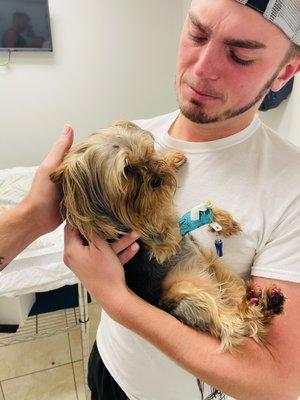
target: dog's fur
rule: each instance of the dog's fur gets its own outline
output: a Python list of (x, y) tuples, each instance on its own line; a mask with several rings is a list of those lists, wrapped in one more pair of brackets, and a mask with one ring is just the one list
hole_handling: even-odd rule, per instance
[[(221, 348), (235, 351), (245, 335), (251, 337), (258, 342), (265, 338), (273, 316), (282, 312), (285, 299), (280, 290), (273, 285), (265, 290), (252, 286), (250, 281), (247, 286), (242, 279), (230, 271), (213, 252), (202, 249), (190, 234), (181, 237), (178, 224), (178, 217), (173, 202), (173, 198), (177, 185), (177, 170), (187, 159), (181, 152), (169, 152), (162, 155), (154, 149), (154, 137), (131, 122), (121, 121), (110, 127), (95, 132), (72, 149), (63, 162), (51, 175), (52, 180), (61, 185), (63, 192), (63, 205), (67, 220), (89, 241), (93, 231), (108, 241), (115, 240), (132, 229), (140, 234), (140, 249), (137, 255), (124, 266), (127, 285), (140, 296), (152, 304), (166, 310), (184, 323), (196, 329), (209, 332), (216, 337), (221, 339)], [(213, 208), (214, 220), (222, 226), (221, 234), (225, 237), (240, 233), (241, 228), (226, 211)], [(258, 304), (252, 304), (249, 300), (256, 297)]]

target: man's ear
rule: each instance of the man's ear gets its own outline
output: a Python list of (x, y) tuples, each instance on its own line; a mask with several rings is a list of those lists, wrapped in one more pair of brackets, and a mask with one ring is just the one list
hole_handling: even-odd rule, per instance
[(294, 57), (283, 67), (278, 76), (270, 88), (273, 92), (277, 92), (278, 91), (295, 75), (300, 71), (300, 55), (298, 55)]

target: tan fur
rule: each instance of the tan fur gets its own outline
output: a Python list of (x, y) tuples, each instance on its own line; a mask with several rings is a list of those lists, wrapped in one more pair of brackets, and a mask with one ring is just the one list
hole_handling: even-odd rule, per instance
[[(181, 238), (178, 223), (178, 219), (173, 202), (173, 198), (177, 185), (177, 169), (188, 160), (182, 152), (174, 151), (163, 154), (155, 151), (153, 135), (128, 121), (118, 121), (113, 126), (99, 130), (78, 144), (69, 152), (61, 165), (51, 175), (52, 180), (61, 185), (64, 193), (63, 206), (68, 221), (77, 228), (86, 239), (90, 240), (92, 231), (106, 239), (114, 240), (129, 230), (135, 230), (140, 234), (141, 240), (150, 250), (152, 256), (169, 271), (163, 283), (163, 294), (159, 305), (185, 323), (197, 329), (209, 332), (221, 340), (221, 348), (235, 351), (246, 335), (259, 342), (266, 336), (273, 315), (268, 302), (270, 300), (269, 287), (261, 293), (256, 293), (250, 282), (247, 286), (240, 277), (232, 273), (212, 251), (203, 249), (190, 235)], [(228, 212), (214, 207), (213, 212), (214, 218), (223, 228), (220, 234), (226, 237), (241, 233), (241, 227)], [(260, 304), (254, 305), (249, 303), (249, 299), (256, 295)], [(283, 311), (281, 304), (276, 313)]]
[[(234, 274), (216, 257), (212, 253), (198, 249), (201, 255), (196, 252), (189, 252), (189, 264), (178, 262), (175, 271), (170, 273), (164, 282), (164, 292), (161, 302), (168, 310), (168, 304), (178, 303), (172, 309), (170, 313), (189, 325), (202, 330), (207, 330), (216, 337), (221, 339), (220, 349), (227, 349), (231, 351), (237, 351), (237, 346), (241, 344), (244, 336), (251, 337), (258, 342), (263, 342), (267, 334), (271, 320), (270, 316), (265, 315), (266, 299), (257, 306), (248, 303), (246, 294), (247, 290), (245, 283), (240, 277)], [(266, 297), (269, 288), (264, 291)], [(201, 267), (198, 263), (201, 259)], [(189, 238), (183, 239), (189, 241)]]
[[(242, 232), (241, 228), (239, 225), (227, 211), (214, 207), (213, 210), (213, 217), (215, 222), (219, 223), (222, 227), (222, 236), (227, 237), (238, 234)], [(210, 226), (209, 229), (212, 233), (214, 231), (213, 230)]]

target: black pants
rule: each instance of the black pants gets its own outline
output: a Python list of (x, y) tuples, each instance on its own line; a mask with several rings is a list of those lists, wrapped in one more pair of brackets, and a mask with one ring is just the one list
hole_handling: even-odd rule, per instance
[[(88, 372), (88, 385), (92, 393), (91, 400), (128, 400), (127, 396), (118, 385), (108, 371), (103, 362), (98, 351), (96, 342), (95, 342), (92, 349), (89, 359)], [(213, 388), (211, 388), (211, 393), (205, 400), (219, 399), (220, 400), (224, 399), (225, 395)], [(203, 394), (203, 384), (197, 379), (200, 392), (199, 399), (204, 399)]]
[(92, 394), (91, 400), (128, 400), (126, 395), (118, 385), (112, 377), (106, 368), (102, 360), (98, 351), (96, 342), (95, 342), (92, 349), (89, 359), (88, 370), (88, 384)]

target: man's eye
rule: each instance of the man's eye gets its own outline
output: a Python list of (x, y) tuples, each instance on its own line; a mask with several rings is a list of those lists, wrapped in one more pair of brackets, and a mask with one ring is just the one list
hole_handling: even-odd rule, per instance
[(230, 51), (230, 55), (233, 60), (237, 63), (241, 65), (246, 66), (250, 65), (254, 63), (254, 60), (245, 60), (241, 59), (235, 55), (233, 51)]
[(204, 43), (207, 39), (205, 37), (201, 37), (190, 34), (189, 36), (192, 41), (196, 43)]

